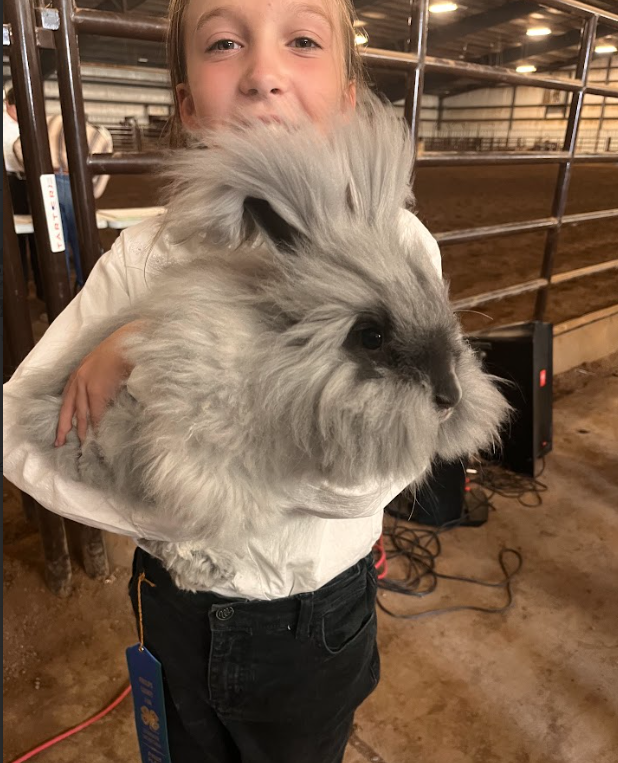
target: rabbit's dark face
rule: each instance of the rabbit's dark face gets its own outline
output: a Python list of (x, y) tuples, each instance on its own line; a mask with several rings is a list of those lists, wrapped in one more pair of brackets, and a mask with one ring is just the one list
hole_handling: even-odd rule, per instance
[(431, 398), (444, 419), (460, 401), (462, 392), (456, 373), (457, 358), (461, 355), (460, 341), (454, 329), (437, 328), (428, 335), (416, 334), (406, 335), (398, 330), (390, 316), (384, 312), (380, 315), (370, 314), (360, 315), (345, 340), (344, 347), (359, 366), (360, 380), (381, 379), (392, 376), (406, 383), (423, 387)]
[(332, 241), (328, 249), (300, 245), (280, 259), (281, 270), (264, 292), (272, 331), (265, 339), (256, 390), (267, 422), (278, 421), (280, 436), (273, 431), (269, 441), (287, 442), (287, 451), (300, 465), (306, 458), (322, 476), (350, 486), (377, 477), (397, 479), (422, 473), (436, 456), (456, 459), (492, 443), (506, 410), (505, 402), (482, 370), (462, 336), (460, 326), (450, 306), (447, 290), (422, 247), (412, 253), (404, 248), (396, 232), (354, 229), (347, 240)]

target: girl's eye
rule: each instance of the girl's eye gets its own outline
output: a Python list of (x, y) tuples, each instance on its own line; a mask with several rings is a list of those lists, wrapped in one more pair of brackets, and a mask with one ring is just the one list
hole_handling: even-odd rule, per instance
[(239, 49), (241, 46), (233, 40), (226, 39), (222, 39), (217, 41), (212, 45), (208, 48), (208, 52), (223, 51), (227, 51)]
[(294, 39), (292, 45), (297, 48), (302, 49), (315, 49), (320, 47), (315, 41), (310, 38), (306, 37), (299, 37)]

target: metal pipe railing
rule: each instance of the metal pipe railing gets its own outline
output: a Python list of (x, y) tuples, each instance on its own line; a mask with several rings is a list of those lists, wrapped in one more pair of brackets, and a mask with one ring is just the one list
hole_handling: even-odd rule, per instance
[(429, 20), (429, 0), (410, 0), (411, 5), (409, 27), (409, 47), (415, 56), (418, 63), (408, 74), (408, 84), (404, 108), (404, 115), (410, 127), (414, 157), (416, 159), (421, 120), (421, 103), (424, 84), (425, 66), (427, 55), (427, 40)]
[(113, 154), (94, 154), (89, 156), (87, 161), (91, 172), (95, 175), (104, 174), (138, 174), (142, 173), (155, 172), (160, 169), (163, 156), (163, 152), (138, 153), (133, 152), (115, 153)]
[(78, 233), (81, 261), (85, 278), (90, 273), (101, 253), (96, 220), (96, 213), (91, 174), (87, 162), (89, 151), (85, 119), (85, 112), (80, 67), (79, 46), (73, 22), (73, 0), (54, 0), (54, 5), (59, 14), (59, 25), (55, 33), (58, 87), (72, 196), (74, 204)]
[[(550, 284), (548, 279), (541, 278), (500, 289), (493, 290), (453, 301), (454, 310), (461, 310), (479, 306), (511, 297), (518, 296), (536, 291), (537, 293)], [(551, 283), (560, 284), (570, 282), (594, 275), (618, 269), (618, 259), (608, 261), (554, 275)]]
[[(513, 70), (501, 67), (477, 64), (426, 55), (425, 62), (426, 71), (462, 76), (481, 80), (572, 92), (580, 90), (583, 86), (581, 80), (519, 73)], [(370, 48), (366, 48), (362, 53), (363, 58), (368, 65), (379, 70), (400, 72), (404, 73), (419, 66), (419, 58), (417, 54)], [(588, 88), (588, 92), (618, 98), (618, 88), (595, 83)]]
[(552, 151), (540, 152), (531, 151), (526, 153), (510, 152), (488, 152), (484, 153), (474, 152), (451, 153), (445, 152), (428, 152), (418, 157), (417, 166), (437, 167), (442, 166), (463, 166), (482, 165), (551, 164), (565, 162), (570, 158), (567, 152)]
[(557, 222), (553, 217), (521, 222), (454, 230), (435, 233), (434, 236), (439, 244), (457, 244), (486, 239), (491, 238), (503, 237), (532, 232), (544, 231), (557, 226)]
[(167, 34), (167, 19), (159, 17), (148, 16), (132, 13), (128, 14), (89, 9), (76, 8), (73, 15), (75, 26), (78, 34), (87, 34), (126, 39), (136, 39), (145, 41), (164, 42)]
[[(51, 212), (47, 210), (43, 194), (44, 183), (56, 188), (50, 150), (39, 56), (37, 46), (35, 13), (32, 5), (18, 0), (7, 0), (3, 9), (11, 31), (10, 62), (19, 122), (25, 173), (32, 215), (37, 252), (42, 276), (44, 294), (49, 322), (53, 321), (72, 298), (66, 266), (65, 252), (60, 243), (62, 236), (52, 245), (51, 237), (52, 223), (47, 219)], [(62, 518), (35, 503), (35, 512), (37, 516), (45, 558), (45, 577), (50, 590), (61, 596), (69, 595), (72, 585), (72, 574), (65, 526)], [(107, 576), (109, 571), (102, 533), (92, 528), (82, 527), (80, 535), (84, 567), (88, 573), (98, 577)], [(61, 231), (57, 196), (50, 201), (50, 207), (55, 205), (56, 213), (55, 226)], [(81, 199), (75, 200), (76, 214), (80, 208)]]
[(585, 22), (582, 32), (581, 45), (576, 68), (576, 78), (582, 82), (582, 88), (572, 95), (563, 148), (569, 155), (568, 161), (559, 166), (551, 214), (557, 221), (557, 226), (548, 231), (539, 277), (547, 281), (537, 294), (534, 311), (535, 318), (543, 321), (548, 301), (548, 295), (561, 226), (566, 207), (581, 115), (590, 66), (592, 60), (598, 20), (597, 16), (590, 16)]
[[(556, 218), (549, 217), (534, 220), (465, 229), (440, 232), (433, 234), (437, 241), (442, 245), (458, 244), (478, 240), (516, 235), (532, 232), (537, 232), (554, 229), (559, 225)], [(568, 215), (564, 215), (562, 219), (562, 227), (618, 218), (618, 208)]]
[[(540, 278), (499, 292), (501, 296), (539, 289), (536, 312), (537, 316), (544, 312), (547, 291), (549, 287), (559, 232), (562, 226), (594, 220), (601, 220), (616, 216), (616, 209), (566, 216), (564, 212), (572, 168), (575, 163), (616, 162), (615, 154), (577, 154), (575, 148), (584, 95), (588, 93), (618, 99), (618, 87), (588, 82), (588, 73), (596, 23), (600, 19), (605, 23), (618, 26), (618, 14), (599, 9), (577, 0), (547, 0), (544, 4), (585, 18), (583, 41), (574, 78), (521, 74), (509, 69), (427, 56), (427, 0), (411, 3), (408, 53), (368, 48), (362, 51), (365, 62), (371, 67), (402, 72), (408, 75), (409, 88), (406, 97), (405, 112), (413, 134), (417, 135), (421, 119), (422, 83), (425, 71), (453, 74), (490, 82), (499, 82), (560, 90), (573, 93), (563, 151), (500, 152), (481, 154), (473, 152), (454, 154), (431, 152), (417, 157), (417, 167), (536, 164), (558, 164), (560, 169), (550, 218), (439, 233), (435, 236), (443, 245), (534, 231), (548, 231)], [(164, 41), (168, 22), (161, 18), (72, 8), (69, 21), (73, 26), (75, 35), (95, 34), (128, 39)], [(162, 153), (136, 154), (115, 154), (87, 156), (84, 163), (89, 174), (139, 173), (156, 171)], [(71, 0), (55, 0), (56, 7), (67, 15)], [(48, 9), (43, 25), (50, 29), (58, 29), (59, 23), (55, 25)], [(501, 297), (492, 292), (474, 297), (482, 303), (489, 294), (492, 301)], [(75, 103), (76, 119), (83, 118), (83, 102), (81, 111)], [(93, 219), (88, 215), (87, 227), (94, 227)], [(65, 46), (78, 47), (74, 39)], [(575, 276), (588, 270), (572, 271)], [(74, 79), (74, 87), (82, 86)]]
[(8, 0), (5, 5), (4, 13), (11, 26), (11, 42), (9, 53), (17, 111), (28, 195), (35, 228), (34, 232), (41, 271), (45, 300), (50, 322), (61, 312), (71, 299), (64, 249), (55, 244), (53, 250), (48, 231), (47, 216), (40, 178), (54, 175), (48, 139), (47, 125), (38, 51), (36, 46), (34, 11), (29, 3), (23, 3), (18, 0)]
[(546, 280), (541, 278), (508, 287), (478, 294), (466, 298), (458, 299), (453, 301), (453, 306), (456, 311), (460, 311), (507, 298), (521, 295), (537, 291), (547, 284)]
[(590, 5), (579, 0), (541, 0), (541, 4), (547, 6), (560, 10), (573, 15), (578, 15), (586, 18), (595, 17), (611, 25), (615, 25), (618, 29), (618, 14)]
[(613, 270), (618, 269), (618, 259), (615, 259), (594, 264), (573, 270), (555, 274), (552, 277), (552, 284), (561, 284), (593, 275), (595, 275)]
[(10, 353), (10, 367), (5, 363), (5, 376), (10, 375), (32, 349), (34, 341), (27, 299), (27, 288), (20, 258), (19, 246), (14, 226), (13, 209), (8, 178), (3, 158), (3, 319), (4, 337)]

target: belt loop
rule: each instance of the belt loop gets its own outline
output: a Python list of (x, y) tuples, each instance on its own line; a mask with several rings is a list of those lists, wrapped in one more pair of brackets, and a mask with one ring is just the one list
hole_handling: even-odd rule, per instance
[(313, 592), (298, 594), (299, 604), (299, 613), (296, 628), (296, 640), (305, 641), (309, 638), (311, 625), (313, 617), (314, 600), (314, 596)]

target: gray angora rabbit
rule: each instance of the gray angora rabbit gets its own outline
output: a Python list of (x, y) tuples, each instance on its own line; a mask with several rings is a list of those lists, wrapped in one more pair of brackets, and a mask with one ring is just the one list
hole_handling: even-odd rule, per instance
[[(196, 589), (225, 583), (234, 568), (233, 539), (295, 507), (326, 516), (361, 513), (379, 485), (415, 483), (437, 456), (452, 461), (494, 444), (508, 407), (464, 339), (440, 278), (425, 251), (410, 252), (401, 239), (400, 213), (410, 199), (411, 151), (406, 127), (389, 108), (372, 100), (328, 135), (311, 126), (251, 125), (203, 136), (203, 146), (173, 153), (173, 187), (166, 222), (170, 236), (205, 241), (199, 257), (166, 269), (142, 303), (91, 334), (52, 372), (30, 379), (21, 419), (30, 436), (64, 474), (121, 496), (136, 507), (132, 518), (138, 528), (140, 512), (147, 512), (170, 528), (170, 543), (151, 542), (150, 549), (167, 563), (180, 587)], [(62, 389), (81, 358), (115, 328), (140, 317), (144, 328), (125, 344), (134, 369), (124, 389), (82, 446), (74, 433), (62, 449), (53, 447)], [(351, 489), (366, 487), (361, 499)]]

